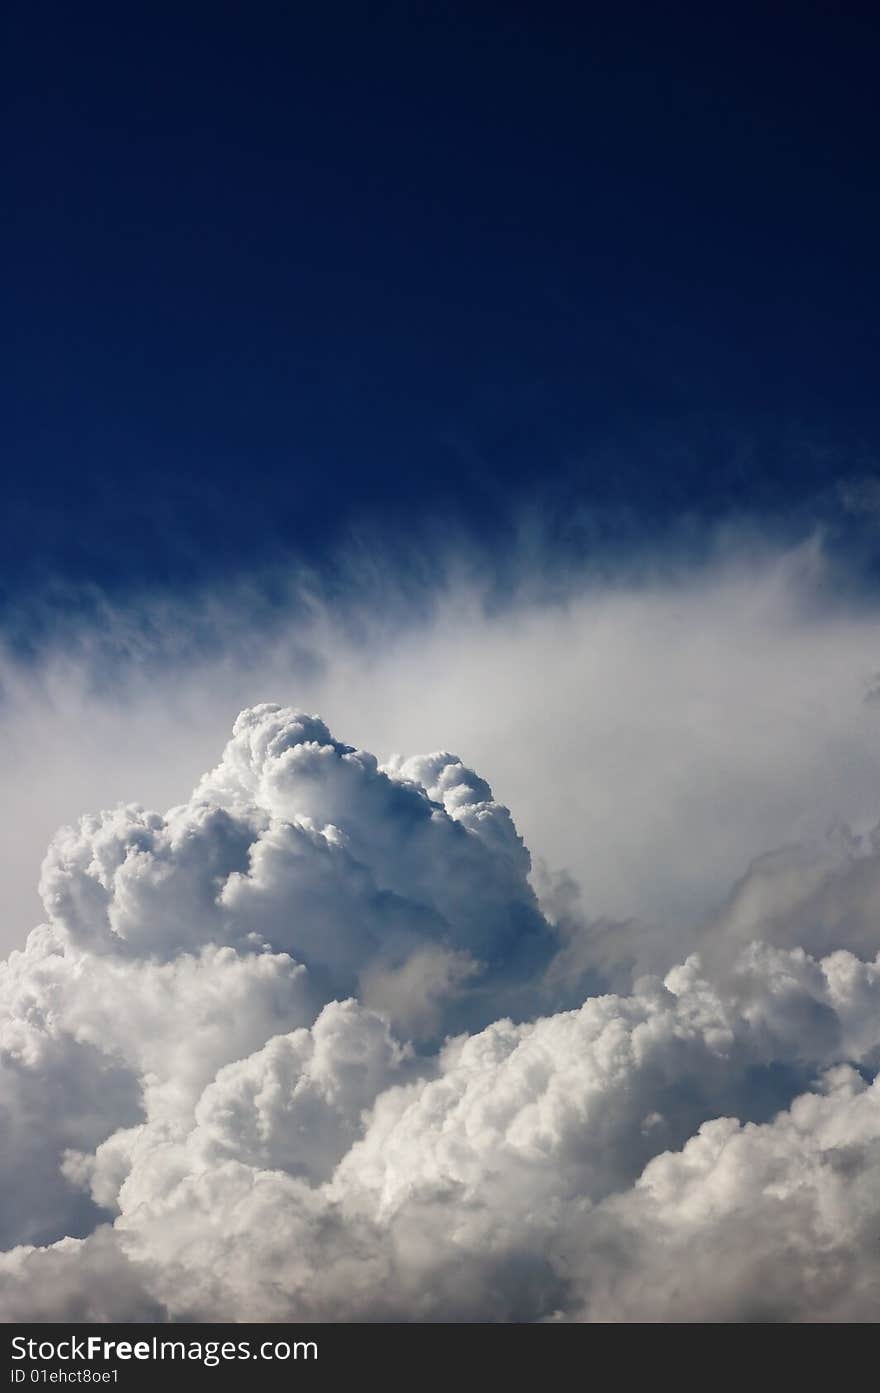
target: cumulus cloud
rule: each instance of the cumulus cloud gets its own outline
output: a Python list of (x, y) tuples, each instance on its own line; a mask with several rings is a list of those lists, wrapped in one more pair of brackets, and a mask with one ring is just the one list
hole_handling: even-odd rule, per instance
[(586, 916), (573, 882), (536, 873), (511, 816), (484, 779), (447, 751), (381, 762), (334, 737), (320, 718), (266, 703), (241, 712), (221, 758), (185, 802), (160, 815), (127, 804), (58, 833), (40, 880), (46, 920), (0, 969), (0, 1112), (11, 1141), (0, 1158), (0, 1311), (6, 1319), (494, 1320), (869, 1319), (876, 1315), (880, 1226), (880, 971), (875, 838), (853, 832), (758, 859), (703, 924), (657, 943), (643, 926)]

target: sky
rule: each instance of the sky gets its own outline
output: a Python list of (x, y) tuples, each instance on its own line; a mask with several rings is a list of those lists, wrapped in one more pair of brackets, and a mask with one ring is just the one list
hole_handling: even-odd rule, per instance
[(880, 1034), (880, 546), (876, 20), (817, 6), (279, 5), (33, 5), (5, 14), (6, 218), (0, 598), (0, 882), (0, 1318), (7, 1320), (824, 1321), (875, 1320), (880, 1289)]
[(51, 580), (130, 591), (144, 585), (178, 587), (294, 552), (313, 561), (367, 523), (396, 533), (434, 523), (463, 528), (478, 546), (505, 549), (516, 505), (544, 508), (576, 551), (597, 532), (609, 546), (681, 520), (746, 512), (782, 519), (875, 469), (878, 437), (874, 27), (869, 16), (804, 5), (694, 7), (344, 4), (331, 10), (265, 4), (253, 18), (234, 6), (65, 6), (40, 3), (7, 9), (5, 303), (3, 597), (7, 611)]

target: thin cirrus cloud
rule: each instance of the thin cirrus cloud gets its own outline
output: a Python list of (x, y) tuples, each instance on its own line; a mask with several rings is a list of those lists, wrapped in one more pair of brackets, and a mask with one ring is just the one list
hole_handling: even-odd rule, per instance
[[(158, 665), (130, 644), (115, 688), (95, 683), (99, 649), (59, 654), (38, 674), (7, 669), (7, 762), (13, 799), (48, 753), (63, 798), (112, 806), (111, 771), (167, 813), (128, 803), (75, 821), (54, 835), (40, 875), (43, 923), (3, 965), (0, 1111), (12, 1125), (0, 1183), (0, 1311), (6, 1319), (872, 1319), (876, 1312), (880, 1161), (878, 899), (876, 704), (870, 700), (876, 625), (869, 603), (844, 614), (823, 595), (821, 547), (637, 583), (571, 585), (561, 600), (525, 596), (492, 612), (466, 586), (448, 587), (429, 614), (380, 635), (364, 616), (344, 634), (314, 608), (289, 631), (249, 628), (243, 606), (227, 623), (223, 657)], [(227, 704), (295, 682), (322, 719), (272, 702), (246, 705), (223, 748)], [(437, 738), (463, 754), (390, 755), (390, 749), (436, 749)], [(39, 830), (23, 816), (19, 853)], [(385, 750), (382, 762), (336, 734)], [(31, 805), (46, 810), (38, 777)]]

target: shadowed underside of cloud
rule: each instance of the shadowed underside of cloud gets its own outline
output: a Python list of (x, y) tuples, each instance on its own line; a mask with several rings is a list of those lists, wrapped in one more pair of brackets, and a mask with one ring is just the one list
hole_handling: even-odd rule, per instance
[(0, 1164), (0, 1308), (4, 1319), (489, 1320), (875, 1319), (880, 1298), (880, 961), (880, 850), (872, 838), (842, 837), (815, 853), (794, 850), (757, 861), (678, 961), (644, 973), (659, 952), (633, 929), (586, 923), (535, 898), (528, 850), (486, 781), (448, 752), (389, 762), (338, 742), (318, 717), (266, 704), (243, 711), (220, 761), (185, 803), (160, 816), (133, 805), (86, 819), (55, 837), (41, 874), (46, 921), (0, 969), (0, 1114), (7, 1139)]

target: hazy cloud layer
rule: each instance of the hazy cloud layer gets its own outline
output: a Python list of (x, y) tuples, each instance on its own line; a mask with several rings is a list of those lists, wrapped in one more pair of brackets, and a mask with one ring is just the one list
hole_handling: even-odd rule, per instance
[[(698, 568), (666, 565), (620, 575), (577, 574), (552, 584), (525, 560), (520, 587), (500, 601), (484, 580), (431, 554), (437, 586), (416, 604), (398, 578), (358, 572), (341, 599), (319, 601), (303, 582), (272, 576), (273, 605), (245, 584), (188, 603), (146, 602), (121, 613), (106, 607), (93, 625), (72, 621), (35, 664), (0, 655), (0, 775), (10, 809), (0, 853), (6, 912), (0, 930), (2, 951), (19, 946), (40, 912), (35, 892), (41, 858), (59, 823), (136, 797), (154, 809), (181, 802), (217, 754), (239, 709), (270, 699), (296, 701), (381, 759), (444, 744), (490, 779), (498, 797), (513, 810), (539, 872), (569, 870), (579, 883), (589, 919), (650, 921), (661, 927), (664, 947), (716, 909), (752, 859), (790, 844), (822, 841), (835, 822), (866, 832), (877, 820), (880, 779), (880, 706), (874, 698), (880, 666), (880, 617), (873, 602), (836, 599), (831, 563), (819, 542), (788, 551), (732, 546)], [(672, 957), (651, 967), (667, 967), (688, 949), (684, 938)]]
[[(221, 759), (186, 801), (162, 816), (131, 805), (85, 819), (55, 836), (40, 879), (46, 921), (0, 969), (0, 1116), (9, 1139), (0, 1159), (0, 1312), (5, 1318), (140, 1319), (873, 1319), (880, 1291), (880, 968), (880, 845), (859, 827), (758, 858), (712, 914), (683, 928), (596, 918), (564, 876), (533, 876), (527, 847), (486, 781), (449, 752), (388, 761), (338, 741), (318, 717), (268, 704), (243, 710)], [(548, 750), (548, 725), (536, 718), (530, 738)]]

